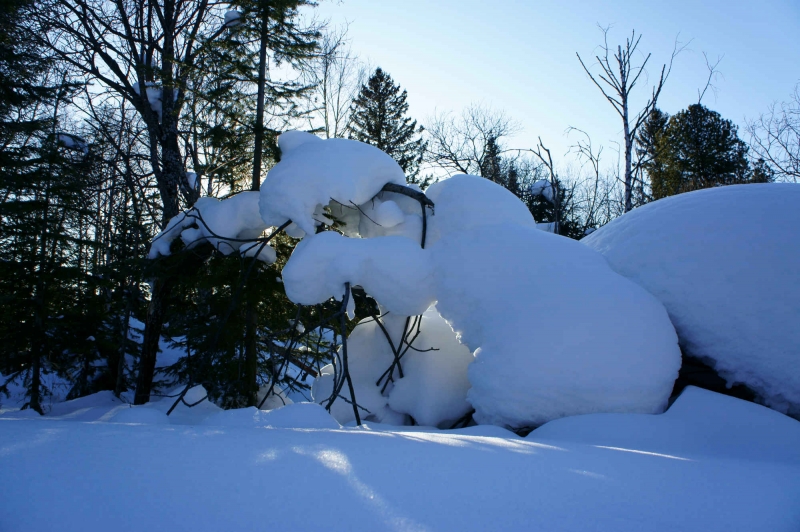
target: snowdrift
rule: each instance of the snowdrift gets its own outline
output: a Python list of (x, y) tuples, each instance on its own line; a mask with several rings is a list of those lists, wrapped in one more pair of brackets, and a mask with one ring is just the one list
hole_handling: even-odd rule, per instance
[[(26, 532), (104, 530), (180, 530), (205, 531), (262, 529), (265, 523), (287, 530), (406, 531), (532, 530), (641, 532), (654, 531), (727, 532), (731, 530), (794, 532), (800, 528), (800, 423), (761, 406), (690, 387), (664, 415), (594, 414), (550, 422), (524, 438), (487, 425), (452, 431), (415, 427), (366, 426), (342, 429), (317, 404), (295, 404), (265, 413), (249, 409), (230, 410), (184, 426), (167, 425), (148, 407), (129, 407), (101, 394), (64, 403), (58, 416), (27, 418), (19, 413), (0, 414), (0, 520), (3, 530)], [(122, 411), (149, 411), (120, 421)], [(79, 415), (93, 407), (92, 423)]]
[(644, 287), (665, 305), (686, 352), (710, 364), (730, 384), (743, 383), (755, 391), (766, 406), (800, 417), (800, 238), (800, 184), (753, 184), (722, 187), (683, 194), (653, 202), (620, 217), (581, 241), (604, 255), (613, 269)]

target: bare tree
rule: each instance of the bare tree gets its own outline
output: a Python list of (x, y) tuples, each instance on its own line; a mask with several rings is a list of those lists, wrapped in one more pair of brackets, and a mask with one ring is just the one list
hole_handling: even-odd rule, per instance
[(758, 119), (747, 124), (747, 130), (750, 135), (750, 146), (756, 156), (767, 162), (772, 168), (779, 179), (791, 182), (800, 182), (800, 83), (795, 88), (790, 101), (771, 105), (767, 113), (761, 115)]
[(710, 88), (716, 99), (717, 91), (717, 87), (713, 84), (721, 75), (718, 69), (718, 67), (724, 56), (718, 56), (716, 62), (712, 64), (709, 60), (708, 56), (705, 51), (703, 54), (708, 72), (708, 77), (705, 85), (702, 91), (698, 88), (698, 104), (701, 104), (703, 97)]
[(651, 55), (647, 54), (640, 64), (635, 64), (635, 57), (641, 38), (634, 30), (623, 45), (618, 45), (615, 52), (608, 44), (608, 28), (600, 28), (605, 40), (600, 46), (601, 54), (595, 56), (600, 72), (594, 75), (578, 53), (575, 53), (586, 73), (619, 115), (623, 125), (624, 151), (624, 209), (626, 213), (633, 208), (632, 195), (634, 187), (634, 165), (632, 156), (635, 139), (639, 129), (656, 105), (664, 85), (670, 73), (674, 59), (683, 49), (676, 40), (669, 63), (662, 66), (658, 80), (653, 86), (651, 94), (641, 110), (634, 112), (630, 109), (630, 101), (631, 93), (641, 79)]
[(500, 146), (500, 140), (519, 131), (519, 126), (503, 112), (493, 110), (480, 105), (471, 105), (458, 118), (447, 113), (434, 116), (426, 129), (428, 140), (428, 149), (425, 156), (425, 162), (443, 169), (449, 174), (460, 173), (479, 175), (486, 166), (488, 158), (502, 152), (502, 150), (493, 152), (493, 147)]
[(312, 61), (308, 62), (305, 74), (307, 83), (316, 87), (311, 96), (313, 108), (308, 116), (308, 127), (313, 130), (321, 130), (326, 138), (344, 138), (350, 124), (350, 108), (367, 76), (367, 68), (352, 51), (347, 40), (347, 28), (344, 27), (322, 35), (319, 44), (319, 53)]
[(577, 212), (576, 218), (582, 221), (582, 234), (588, 234), (597, 228), (607, 223), (622, 213), (623, 202), (619, 199), (619, 181), (618, 176), (602, 171), (601, 162), (604, 147), (601, 145), (595, 148), (590, 137), (586, 132), (576, 128), (568, 128), (568, 134), (574, 133), (579, 135), (576, 143), (570, 146), (570, 153), (574, 154), (581, 166), (580, 175), (573, 179), (574, 189), (573, 203)]

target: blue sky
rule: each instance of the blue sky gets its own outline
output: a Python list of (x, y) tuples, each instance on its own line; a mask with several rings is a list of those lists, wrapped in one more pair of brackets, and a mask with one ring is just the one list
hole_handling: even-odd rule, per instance
[[(614, 111), (583, 72), (575, 53), (592, 61), (603, 36), (596, 25), (611, 26), (610, 44), (621, 43), (633, 28), (643, 35), (639, 51), (652, 54), (647, 69), (653, 82), (670, 54), (677, 36), (689, 48), (678, 56), (660, 101), (660, 108), (672, 114), (697, 101), (697, 90), (705, 85), (707, 73), (702, 51), (712, 59), (725, 55), (718, 68), (722, 75), (716, 82), (717, 95), (708, 93), (702, 102), (743, 127), (746, 119), (765, 111), (771, 102), (786, 100), (800, 77), (800, 0), (721, 1), (685, 0), (655, 2), (626, 0), (599, 2), (585, 0), (473, 1), (429, 0), (322, 0), (315, 12), (335, 26), (348, 21), (353, 50), (372, 65), (384, 67), (407, 92), (411, 115), (422, 122), (437, 110), (458, 112), (475, 101), (503, 110), (520, 124), (524, 130), (508, 142), (515, 147), (532, 147), (538, 135), (560, 157), (574, 140), (563, 133), (570, 125), (589, 132), (595, 144), (605, 144), (610, 165), (612, 142), (621, 139), (621, 124)], [(649, 92), (643, 83), (637, 95), (643, 100)]]

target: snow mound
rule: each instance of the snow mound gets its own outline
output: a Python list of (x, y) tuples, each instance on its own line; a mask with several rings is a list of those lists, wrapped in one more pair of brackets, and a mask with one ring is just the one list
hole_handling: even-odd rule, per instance
[(427, 243), (432, 244), (448, 233), (472, 229), (480, 226), (505, 222), (522, 226), (535, 227), (535, 221), (527, 207), (508, 190), (484, 178), (471, 175), (461, 174), (435, 183), (428, 188), (426, 195), (434, 202), (436, 215), (429, 217)]
[[(382, 422), (389, 424), (403, 424), (405, 417), (387, 408), (388, 398), (381, 394), (382, 386), (375, 384), (392, 363), (394, 355), (381, 328), (374, 319), (368, 318), (359, 322), (348, 338), (348, 366), (362, 420)], [(324, 366), (312, 387), (312, 396), (315, 402), (326, 406), (333, 392), (334, 378), (338, 378), (341, 371), (341, 362), (336, 369), (331, 365)], [(346, 383), (331, 407), (330, 413), (340, 424), (345, 425), (355, 420), (355, 415), (350, 400), (349, 390)], [(399, 315), (389, 314), (380, 318), (395, 346), (399, 344), (406, 318)]]
[(330, 230), (316, 235), (310, 235), (297, 245), (290, 259), (281, 272), (287, 297), (295, 303), (309, 305), (321, 303), (332, 297), (341, 301), (347, 281), (353, 286), (362, 286), (366, 292), (377, 300), (391, 312), (406, 316), (422, 314), (434, 300), (431, 267), (428, 254), (415, 242), (410, 239), (398, 236), (391, 236), (368, 239), (346, 238)]
[(129, 408), (121, 408), (115, 411), (106, 421), (117, 423), (140, 424), (154, 425), (169, 424), (170, 420), (164, 413), (160, 411), (145, 405), (141, 406), (133, 406), (131, 404)]
[[(168, 417), (170, 424), (189, 425), (194, 425), (202, 423), (208, 417), (222, 411), (222, 409), (207, 399), (207, 393), (205, 389), (202, 385), (196, 385), (187, 391), (184, 397), (184, 401), (179, 403)], [(147, 403), (146, 407), (156, 410), (166, 415), (175, 402), (178, 396), (183, 390), (185, 386), (181, 385), (165, 393), (167, 397)], [(189, 408), (186, 403), (196, 405)]]
[(55, 403), (46, 417), (54, 419), (89, 422), (92, 421), (102, 421), (114, 409), (120, 407), (127, 408), (123, 401), (116, 397), (112, 391), (101, 391), (93, 394), (60, 403)]
[(260, 410), (254, 407), (226, 410), (211, 416), (204, 421), (204, 425), (221, 427), (266, 428), (339, 429), (339, 425), (324, 408), (314, 403), (295, 403), (268, 411)]
[(396, 379), (389, 395), (388, 403), (391, 409), (397, 412), (410, 415), (420, 425), (448, 428), (472, 408), (465, 398), (470, 387), (467, 375), (468, 365), (473, 362), (474, 358), (470, 350), (459, 342), (451, 328), (439, 314), (435, 307), (431, 307), (422, 315), (419, 327), (420, 334), (412, 343), (413, 349), (409, 349), (403, 357), (402, 362), (404, 374), (403, 378)]
[(661, 415), (597, 414), (570, 417), (552, 421), (533, 431), (526, 439), (539, 441), (545, 439), (580, 443), (681, 456), (711, 456), (734, 459), (783, 462), (800, 464), (800, 422), (756, 404), (698, 388), (689, 385), (667, 412)]
[[(362, 320), (348, 337), (348, 355), (350, 372), (361, 419), (389, 425), (402, 425), (408, 423), (410, 415), (420, 425), (448, 428), (471, 409), (466, 397), (469, 386), (467, 368), (474, 358), (468, 349), (457, 341), (452, 330), (432, 306), (418, 319), (392, 314), (383, 315), (380, 319), (391, 340), (391, 346), (379, 324), (372, 318)], [(324, 368), (312, 388), (312, 396), (316, 402), (326, 405), (333, 391), (334, 367), (330, 365)], [(346, 384), (331, 409), (331, 414), (343, 425), (353, 422), (355, 418)], [(390, 382), (386, 384), (388, 371), (394, 359), (393, 346), (401, 355), (402, 378), (399, 370), (394, 369)], [(403, 332), (407, 318), (410, 324), (405, 337), (411, 342), (412, 348), (403, 343)]]
[(715, 188), (682, 194), (650, 203), (615, 220), (580, 241), (604, 255), (614, 270), (641, 285), (658, 298), (667, 309), (686, 352), (711, 364), (729, 384), (743, 383), (755, 391), (766, 406), (800, 417), (800, 248), (800, 184), (750, 184)]
[(676, 334), (662, 305), (642, 288), (611, 271), (601, 255), (572, 240), (528, 227), (506, 223), (447, 234), (430, 249), (434, 256), (439, 311), (476, 357), (468, 372), (471, 388), (467, 397), (475, 409), (476, 422), (512, 427), (534, 426), (564, 416), (598, 412), (657, 413), (665, 408), (681, 363)]
[[(404, 236), (419, 244), (421, 240), (422, 228), (421, 208), (419, 202), (406, 196), (390, 192), (381, 192), (377, 197), (360, 206), (354, 211), (359, 214), (357, 218), (352, 216), (352, 211), (348, 213), (342, 213), (345, 209), (340, 207), (339, 212), (332, 211), (338, 220), (343, 214), (349, 214), (353, 221), (348, 221), (347, 215), (343, 219), (348, 223), (343, 232), (348, 236), (359, 236), (363, 238), (373, 238), (381, 236)], [(432, 211), (428, 209), (428, 219), (430, 222)], [(416, 190), (416, 185), (409, 185), (409, 188)]]
[(349, 207), (354, 207), (365, 203), (377, 194), (386, 183), (406, 185), (405, 175), (400, 167), (390, 156), (373, 146), (353, 140), (343, 139), (322, 139), (311, 134), (299, 131), (290, 131), (280, 135), (278, 141), (281, 152), (281, 161), (271, 169), (261, 186), (260, 205), (261, 216), (268, 226), (278, 226), (291, 219), (306, 234), (313, 234), (317, 225), (332, 222), (322, 212), (322, 208), (333, 202)]
[(520, 437), (517, 434), (506, 429), (505, 428), (493, 425), (476, 425), (463, 428), (448, 430), (446, 434), (452, 434), (464, 436), (469, 436), (488, 437), (510, 439), (516, 439)]

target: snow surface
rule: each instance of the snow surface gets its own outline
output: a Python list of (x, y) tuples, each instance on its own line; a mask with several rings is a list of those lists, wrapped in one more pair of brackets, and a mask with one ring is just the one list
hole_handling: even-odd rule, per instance
[(758, 393), (765, 404), (785, 413), (800, 417), (800, 267), (800, 184), (753, 184), (721, 187), (682, 194), (657, 201), (636, 209), (587, 236), (581, 242), (603, 254), (614, 269), (647, 289), (666, 306), (685, 351), (712, 365), (729, 384), (744, 383)]
[(756, 458), (763, 461), (800, 464), (800, 423), (788, 417), (756, 404), (695, 387), (689, 385), (663, 415), (594, 414), (564, 418), (550, 422), (533, 431), (527, 438), (539, 441), (547, 439), (638, 450), (643, 452), (675, 454), (682, 456), (705, 457), (746, 460)]
[(389, 395), (388, 405), (392, 410), (412, 416), (418, 425), (437, 426), (441, 428), (448, 428), (457, 420), (470, 411), (471, 406), (466, 399), (470, 385), (467, 375), (468, 366), (474, 361), (474, 357), (468, 348), (458, 341), (454, 332), (434, 307), (430, 307), (422, 316), (420, 326), (420, 333), (402, 359), (403, 378), (396, 379)]
[[(212, 531), (261, 529), (267, 526), (288, 530), (397, 531), (545, 530), (638, 532), (642, 530), (724, 532), (732, 530), (791, 532), (800, 529), (800, 423), (765, 408), (689, 388), (665, 415), (588, 415), (551, 422), (523, 439), (495, 427), (473, 427), (456, 431), (378, 426), (348, 429), (266, 428), (261, 423), (197, 424), (193, 426), (123, 423), (103, 419), (87, 424), (78, 419), (15, 419), (0, 415), (0, 528), (11, 531), (172, 530)], [(262, 416), (284, 413), (300, 428), (315, 405), (294, 405)], [(121, 406), (108, 404), (105, 415)]]
[(284, 406), (268, 411), (260, 410), (254, 407), (222, 411), (207, 418), (203, 424), (208, 426), (253, 428), (328, 429), (337, 429), (341, 427), (322, 406), (313, 403), (298, 403)]
[(612, 271), (601, 255), (575, 241), (530, 227), (506, 224), (479, 227), (446, 235), (431, 248), (436, 266), (437, 308), (476, 357), (469, 369), (470, 390), (468, 396), (478, 423), (515, 427), (536, 426), (558, 417), (597, 412), (624, 412), (657, 413), (665, 408), (681, 363), (676, 334), (662, 305), (643, 289)]
[[(499, 185), (478, 177), (463, 175), (432, 185), (430, 195), (437, 211), (431, 220), (430, 246), (423, 250), (415, 240), (395, 235), (364, 239), (348, 238), (331, 231), (309, 236), (298, 245), (282, 273), (287, 296), (296, 303), (312, 306), (332, 298), (341, 299), (346, 283), (362, 287), (394, 316), (418, 315), (438, 299), (438, 310), (477, 360), (469, 369), (469, 399), (479, 423), (517, 427), (536, 426), (557, 417), (596, 412), (661, 412), (667, 404), (681, 362), (676, 334), (662, 305), (643, 289), (612, 271), (602, 256), (577, 242), (538, 230), (530, 213), (518, 199)], [(369, 342), (350, 361), (351, 375), (363, 371), (355, 380), (357, 402), (382, 423), (390, 422), (383, 412), (386, 398), (373, 384), (393, 360), (390, 350), (377, 331), (371, 330)], [(411, 413), (413, 401), (421, 401), (424, 422), (439, 425), (448, 419), (434, 414), (416, 384), (407, 392), (399, 392), (391, 411)], [(323, 370), (323, 397), (332, 392), (333, 367)], [(334, 414), (341, 423), (348, 423), (351, 405), (337, 406)], [(411, 359), (409, 363), (436, 366), (437, 359)], [(455, 410), (442, 404), (442, 412)]]
[(374, 146), (348, 139), (322, 139), (311, 134), (299, 131), (290, 131), (280, 135), (278, 141), (281, 152), (281, 161), (270, 170), (261, 186), (260, 209), (263, 220), (269, 226), (280, 226), (289, 219), (307, 234), (314, 234), (316, 226), (332, 222), (322, 212), (322, 208), (333, 202), (349, 207), (354, 207), (365, 203), (375, 196), (386, 183), (406, 184), (405, 176), (399, 165), (389, 156)]

